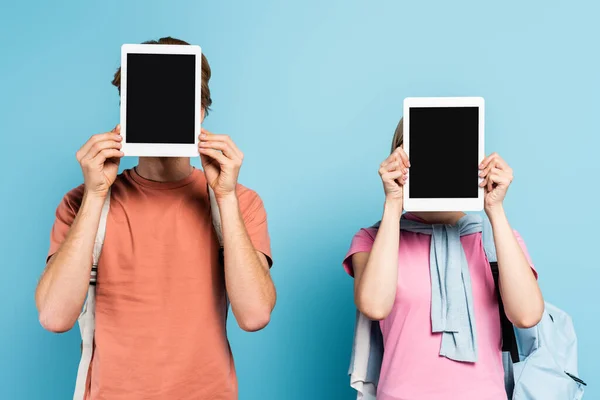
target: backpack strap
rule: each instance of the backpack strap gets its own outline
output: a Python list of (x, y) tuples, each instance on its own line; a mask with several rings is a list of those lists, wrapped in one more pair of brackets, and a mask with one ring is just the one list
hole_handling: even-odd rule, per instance
[[(219, 243), (219, 262), (221, 266), (224, 266), (224, 250), (222, 228), (221, 219), (219, 210), (215, 195), (213, 189), (208, 185), (208, 190), (210, 203), (211, 217), (213, 224)], [(226, 316), (228, 311), (230, 303), (226, 292)]]
[(77, 375), (73, 400), (83, 400), (88, 383), (87, 380), (94, 346), (96, 293), (96, 280), (98, 267), (98, 263), (104, 242), (108, 212), (109, 213), (111, 192), (109, 188), (109, 190), (102, 208), (99, 224), (94, 244), (92, 258), (92, 266), (89, 285), (86, 299), (84, 303), (82, 311), (78, 319), (82, 341), (82, 353)]
[(483, 217), (482, 237), (483, 247), (489, 263), (493, 277), (498, 301), (502, 335), (502, 351), (510, 354), (513, 363), (520, 362), (517, 342), (513, 325), (507, 317), (505, 311), (499, 288), (499, 272), (497, 260), (497, 256), (495, 247), (492, 227), (487, 217)]

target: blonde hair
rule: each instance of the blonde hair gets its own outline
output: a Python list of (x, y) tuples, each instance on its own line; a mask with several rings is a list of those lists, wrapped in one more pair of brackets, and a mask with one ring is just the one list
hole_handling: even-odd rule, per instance
[(392, 142), (391, 150), (391, 154), (393, 152), (399, 147), (403, 144), (403, 118), (401, 118), (396, 128)]

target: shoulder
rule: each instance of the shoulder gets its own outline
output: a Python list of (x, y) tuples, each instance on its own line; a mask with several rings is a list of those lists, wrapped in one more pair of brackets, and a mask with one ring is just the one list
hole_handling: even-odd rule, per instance
[[(64, 196), (61, 203), (61, 206), (69, 208), (76, 212), (80, 208), (83, 198), (85, 191), (85, 186), (83, 183), (78, 186), (68, 191)], [(128, 170), (124, 170), (122, 173), (118, 174), (111, 188), (112, 193), (124, 191), (127, 191), (131, 184), (131, 178)]]
[(260, 206), (260, 207), (264, 206), (261, 198), (257, 192), (241, 184), (238, 184), (236, 190), (237, 196), (240, 204), (240, 208), (243, 210), (246, 208), (251, 208)]
[(59, 206), (70, 210), (75, 212), (80, 208), (84, 194), (85, 186), (82, 184), (70, 190), (64, 195), (61, 203)]
[(355, 252), (359, 249), (358, 251), (370, 251), (370, 248), (374, 242), (377, 234), (378, 229), (376, 226), (372, 226), (359, 229), (355, 234), (352, 239), (351, 245), (351, 249), (355, 250)]
[(354, 238), (362, 238), (367, 239), (373, 241), (375, 240), (377, 234), (378, 228), (377, 226), (372, 226), (368, 227), (362, 228), (355, 234)]
[(372, 248), (377, 232), (377, 228), (373, 226), (366, 228), (362, 228), (356, 233), (352, 239), (349, 250), (347, 252), (343, 260), (342, 264), (345, 270), (350, 276), (354, 276), (354, 267), (352, 261), (353, 256), (358, 253), (370, 252)]

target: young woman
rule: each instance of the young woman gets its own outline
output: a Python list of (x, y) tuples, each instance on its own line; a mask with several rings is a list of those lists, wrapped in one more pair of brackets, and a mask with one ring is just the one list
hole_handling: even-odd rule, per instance
[[(380, 223), (374, 227), (362, 229), (356, 234), (344, 262), (345, 270), (355, 278), (354, 295), (357, 308), (368, 318), (379, 321), (384, 343), (384, 351), (377, 392), (377, 400), (506, 400), (501, 350), (501, 331), (498, 304), (493, 277), (484, 251), (480, 232), (460, 235), (461, 251), (450, 253), (455, 259), (460, 252), (462, 259), (450, 260), (457, 263), (464, 261), (470, 283), (466, 291), (472, 311), (470, 323), (474, 328), (472, 334), (475, 351), (463, 360), (448, 356), (447, 347), (458, 346), (451, 340), (444, 343), (446, 333), (435, 329), (434, 304), (438, 299), (432, 301), (432, 279), (430, 271), (431, 235), (400, 229), (419, 221), (424, 226), (439, 224), (455, 227), (464, 223), (466, 214), (459, 212), (427, 212), (403, 213), (403, 187), (409, 176), (410, 163), (403, 149), (402, 119), (394, 136), (391, 155), (381, 164), (379, 171), (384, 187), (385, 199), (383, 215)], [(544, 306), (536, 275), (523, 242), (517, 232), (511, 229), (503, 208), (503, 201), (513, 177), (511, 169), (501, 157), (494, 153), (484, 159), (480, 166), (481, 186), (485, 188), (485, 210), (493, 230), (499, 269), (499, 286), (507, 317), (515, 326), (523, 328), (536, 325), (541, 319)]]

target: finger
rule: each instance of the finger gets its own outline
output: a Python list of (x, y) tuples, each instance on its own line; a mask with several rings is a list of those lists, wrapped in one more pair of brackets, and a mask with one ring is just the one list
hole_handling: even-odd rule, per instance
[(203, 141), (199, 143), (199, 148), (202, 148), (219, 150), (227, 157), (232, 160), (237, 159), (238, 155), (231, 147), (228, 142), (207, 141)]
[(123, 157), (124, 153), (117, 149), (112, 148), (108, 148), (101, 151), (92, 159), (90, 161), (94, 164), (103, 164), (109, 159), (119, 159)]
[(509, 166), (506, 162), (501, 156), (497, 155), (495, 162), (496, 165), (499, 169), (507, 171), (511, 170)]
[(200, 138), (199, 136), (200, 141), (206, 141), (208, 140), (228, 143), (229, 145), (236, 154), (241, 157), (241, 151), (237, 147), (229, 135), (217, 134), (212, 133), (202, 128)]
[(388, 156), (381, 164), (380, 167), (385, 167), (392, 162), (399, 160), (399, 156), (394, 152)]
[(499, 184), (510, 184), (512, 180), (512, 174), (508, 173), (505, 171), (498, 168), (494, 168), (491, 172), (490, 174), (490, 178), (494, 183)]
[(479, 167), (480, 169), (484, 169), (497, 157), (497, 153), (493, 153), (488, 156), (484, 158)]
[(482, 188), (487, 186), (487, 182), (488, 180), (489, 179), (485, 178), (482, 180), (483, 181), (479, 183), (479, 187), (483, 187)]
[(490, 172), (494, 167), (494, 163), (489, 163), (486, 168), (480, 171), (479, 176), (479, 177), (484, 178), (488, 177)]
[(397, 169), (393, 166), (401, 164), (400, 163), (400, 161), (396, 160), (390, 160), (386, 159), (380, 166), (378, 172), (380, 176), (388, 172)]
[(215, 160), (221, 165), (225, 165), (230, 164), (231, 160), (225, 156), (222, 152), (217, 150), (204, 148), (200, 148), (199, 150), (200, 154), (205, 155)]
[(80, 149), (76, 154), (78, 161), (81, 161), (87, 154), (94, 145), (101, 142), (110, 140), (111, 141), (115, 141), (122, 142), (122, 137), (118, 134), (114, 132), (108, 132), (106, 133), (98, 134), (91, 137)]
[(120, 149), (122, 146), (121, 142), (116, 140), (107, 140), (101, 141), (96, 143), (91, 146), (87, 154), (83, 158), (83, 160), (87, 159), (91, 159), (95, 157), (98, 153), (105, 149)]
[(387, 181), (397, 180), (405, 175), (403, 171), (397, 170), (399, 171), (396, 171), (388, 172), (382, 175), (382, 180)]
[(390, 163), (383, 169), (385, 169), (389, 172), (399, 170), (406, 172), (407, 170), (402, 162), (403, 161), (398, 160)]
[(397, 154), (403, 162), (404, 164), (407, 168), (410, 167), (410, 162), (408, 156), (402, 147), (398, 147), (394, 152), (394, 153), (398, 153)]

